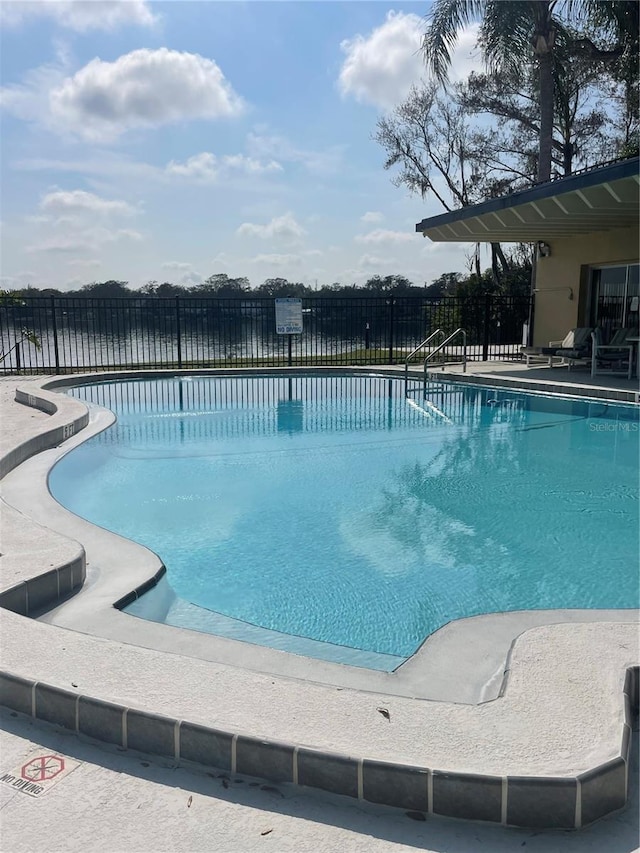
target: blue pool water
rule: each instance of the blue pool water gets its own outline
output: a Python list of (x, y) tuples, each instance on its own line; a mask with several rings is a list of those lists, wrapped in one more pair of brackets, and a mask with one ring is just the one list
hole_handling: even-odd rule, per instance
[(362, 664), (386, 669), (414, 652), (427, 636), (453, 619), (496, 611), (556, 608), (629, 608), (638, 606), (638, 418), (632, 407), (559, 399), (456, 384), (429, 383), (424, 399), (420, 387), (406, 399), (402, 380), (355, 376), (199, 377), (104, 383), (74, 388), (72, 395), (116, 411), (117, 424), (64, 456), (50, 474), (50, 489), (60, 502), (78, 515), (153, 549), (167, 566), (167, 577), (159, 589), (140, 598), (137, 615), (350, 662), (348, 648), (363, 651)]

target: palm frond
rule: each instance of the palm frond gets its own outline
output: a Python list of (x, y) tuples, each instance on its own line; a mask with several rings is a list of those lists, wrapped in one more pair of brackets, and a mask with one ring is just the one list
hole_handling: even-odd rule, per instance
[(427, 19), (429, 23), (422, 40), (422, 50), (425, 61), (428, 68), (441, 83), (446, 79), (451, 60), (451, 55), (455, 46), (460, 30), (469, 24), (482, 18), (486, 7), (492, 0), (435, 0)]
[(578, 24), (599, 28), (607, 35), (615, 37), (624, 37), (637, 40), (640, 26), (640, 4), (635, 0), (565, 0), (562, 5), (563, 11), (569, 19)]
[(497, 2), (488, 3), (480, 31), (479, 41), (490, 68), (494, 70), (503, 67), (511, 69), (520, 69), (531, 61), (532, 47), (531, 40), (535, 29), (534, 14), (534, 4), (530, 2), (511, 2), (507, 0), (497, 0)]

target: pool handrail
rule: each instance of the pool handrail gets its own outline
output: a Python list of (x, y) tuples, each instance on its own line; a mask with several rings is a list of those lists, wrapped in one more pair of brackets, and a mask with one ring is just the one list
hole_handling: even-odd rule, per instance
[(440, 335), (445, 336), (444, 330), (438, 328), (412, 350), (405, 359), (405, 372), (404, 376), (405, 380), (405, 387), (408, 380), (408, 371), (410, 359), (431, 342), (436, 336)]
[(466, 373), (467, 355), (467, 347), (466, 343), (467, 337), (466, 330), (462, 328), (458, 328), (452, 333), (434, 349), (428, 353), (424, 361), (423, 367), (425, 388), (427, 380), (427, 367), (430, 360), (440, 352), (458, 336), (462, 335), (462, 360), (453, 362), (442, 361), (442, 371), (447, 364), (451, 365), (456, 364), (462, 364), (464, 373)]

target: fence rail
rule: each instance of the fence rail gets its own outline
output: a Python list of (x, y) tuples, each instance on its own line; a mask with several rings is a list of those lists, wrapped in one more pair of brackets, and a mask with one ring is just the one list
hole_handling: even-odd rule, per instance
[[(50, 296), (0, 297), (1, 373), (62, 373), (113, 369), (230, 367), (247, 366), (389, 364), (402, 363), (408, 353), (435, 328), (453, 331), (457, 327), (466, 328), (469, 360), (518, 359), (523, 325), (529, 319), (530, 298), (489, 296), (474, 300), (455, 297), (315, 297), (303, 299), (304, 330), (301, 336), (276, 335), (274, 299), (246, 296), (240, 298), (138, 297), (107, 299)], [(445, 357), (456, 359), (457, 347), (452, 347)], [(28, 332), (36, 336), (39, 346), (27, 338)]]

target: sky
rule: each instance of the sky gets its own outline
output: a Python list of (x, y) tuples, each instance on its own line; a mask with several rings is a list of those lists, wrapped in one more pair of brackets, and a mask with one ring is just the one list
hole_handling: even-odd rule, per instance
[[(67, 291), (93, 281), (122, 280), (137, 288), (152, 280), (192, 286), (217, 273), (247, 277), (254, 287), (268, 278), (281, 277), (319, 287), (333, 282), (361, 284), (373, 275), (402, 274), (420, 286), (446, 272), (466, 270), (469, 244), (434, 244), (415, 232), (415, 224), (425, 217), (443, 212), (436, 201), (425, 201), (392, 184), (393, 173), (384, 169), (385, 152), (373, 138), (377, 120), (398, 105), (426, 73), (418, 50), (429, 3), (343, 2), (261, 2), (148, 2), (144, 0), (39, 0), (23, 3), (2, 0), (1, 15), (0, 163), (1, 287), (54, 287)], [(452, 77), (459, 80), (479, 65), (473, 30), (464, 33), (455, 52)]]

